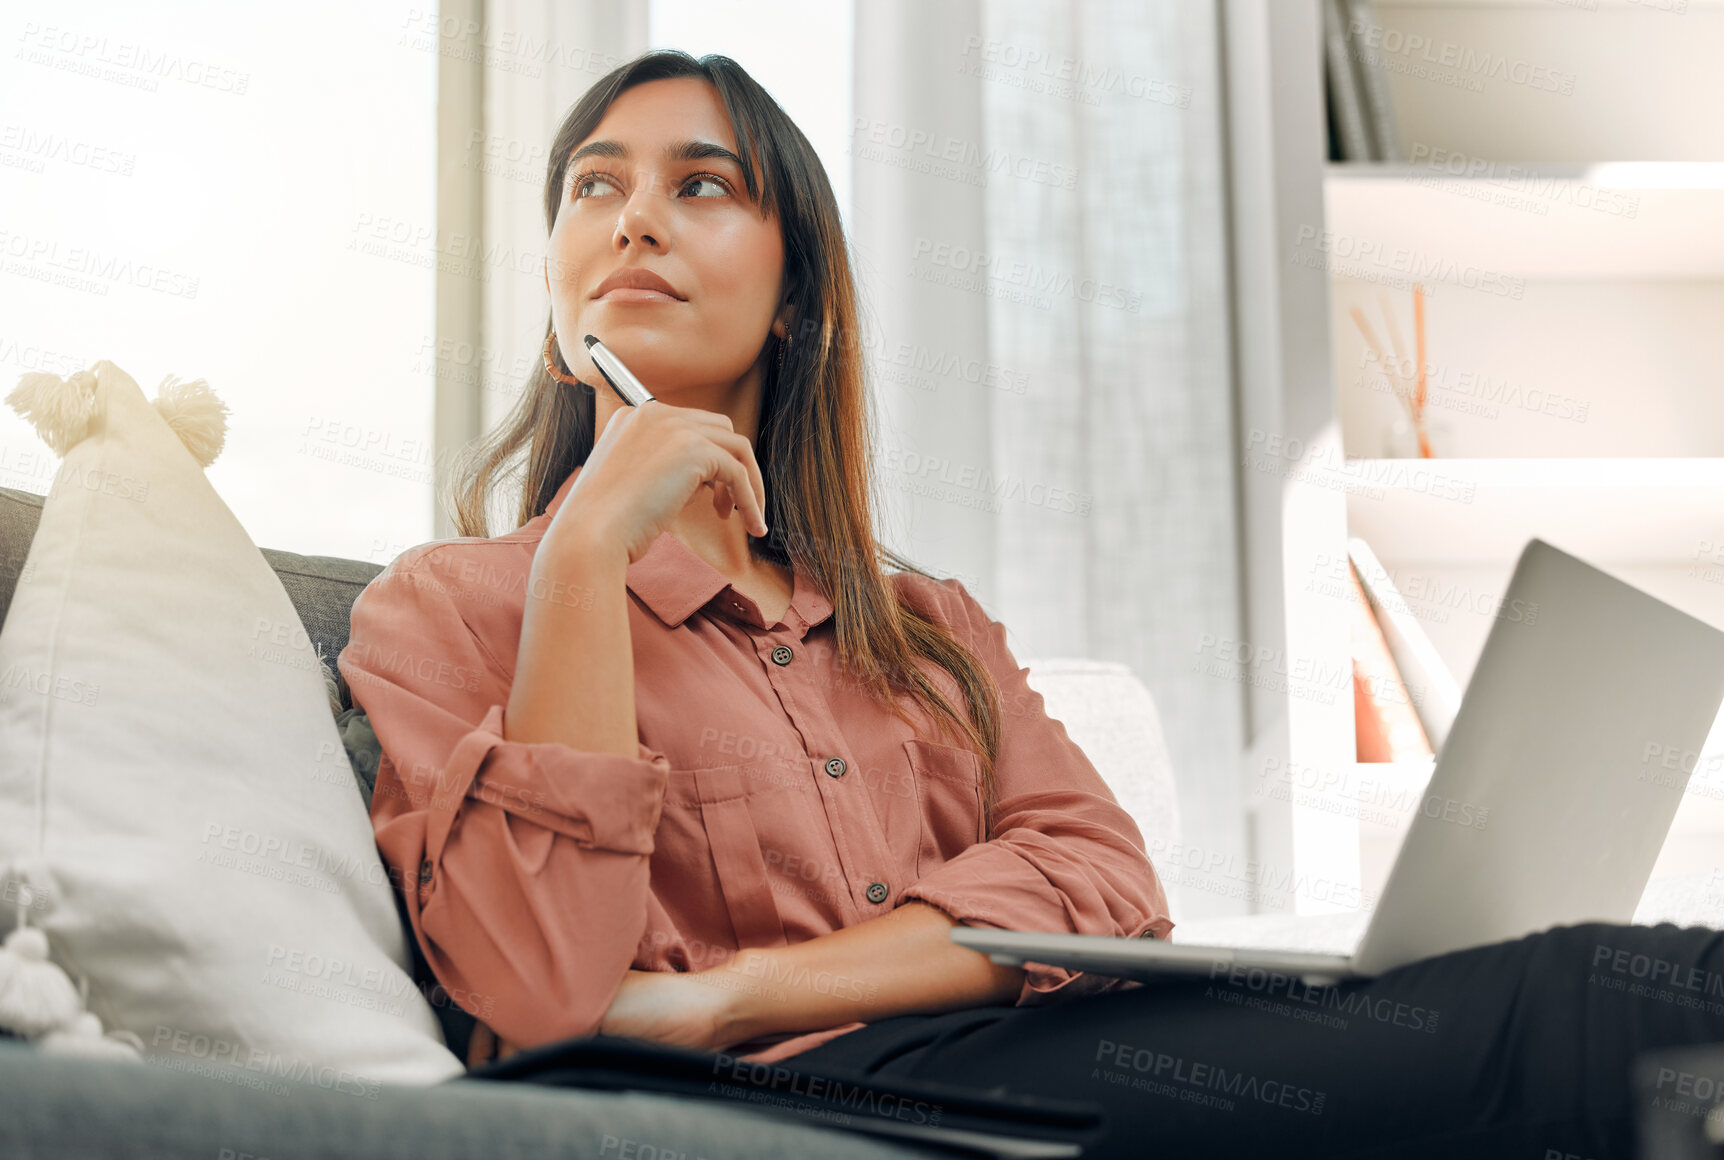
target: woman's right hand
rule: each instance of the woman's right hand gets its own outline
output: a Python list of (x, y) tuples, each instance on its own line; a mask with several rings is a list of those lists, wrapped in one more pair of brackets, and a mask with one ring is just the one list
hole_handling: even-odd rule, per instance
[(721, 519), (740, 513), (752, 535), (766, 535), (764, 480), (749, 439), (736, 433), (728, 415), (652, 400), (638, 407), (621, 407), (607, 422), (568, 496), (545, 533), (548, 540), (558, 535), (558, 526), (583, 529), (578, 534), (625, 547), (632, 565), (665, 532), (700, 487), (710, 487)]

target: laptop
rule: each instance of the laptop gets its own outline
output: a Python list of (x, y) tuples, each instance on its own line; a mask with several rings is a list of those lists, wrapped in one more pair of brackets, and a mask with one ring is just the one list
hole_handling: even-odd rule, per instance
[(953, 927), (950, 938), (1007, 966), (1036, 962), (1087, 972), (1147, 981), (1178, 974), (1208, 975), (1227, 966), (1258, 967), (1320, 983), (1375, 976), (1419, 960), (1578, 922), (1630, 923), (1724, 697), (1724, 633), (1535, 537), (1522, 551), (1427, 787), (1359, 943), (1351, 955), (1182, 944), (1162, 940)]

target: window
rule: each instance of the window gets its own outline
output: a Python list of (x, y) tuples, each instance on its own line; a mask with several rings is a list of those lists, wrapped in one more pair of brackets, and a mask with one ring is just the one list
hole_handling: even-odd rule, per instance
[[(384, 562), (431, 535), (431, 379), (433, 181), (437, 36), (424, 11), (371, 0), (316, 0), (284, 12), (163, 0), (145, 6), (70, 0), (9, 22), (8, 61), (0, 76), (0, 314), (0, 395), (28, 370), (68, 374), (107, 358), (132, 375), (150, 399), (165, 374), (206, 379), (230, 409), (227, 441), (208, 477), (259, 546)], [(60, 462), (19, 415), (0, 407), (0, 485), (46, 494)]]
[(705, 0), (652, 0), (649, 21), (650, 48), (677, 48), (696, 56), (719, 54), (734, 58), (776, 99), (811, 142), (826, 169), (836, 197), (847, 237), (850, 232), (853, 7), (850, 0), (813, 4), (791, 0), (750, 0), (746, 3)]

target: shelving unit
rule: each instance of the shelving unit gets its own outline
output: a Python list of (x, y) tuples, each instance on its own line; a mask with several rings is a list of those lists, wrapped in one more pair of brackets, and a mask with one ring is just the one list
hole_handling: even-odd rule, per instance
[[(1298, 258), (1317, 256), (1329, 275), (1329, 338), (1340, 445), (1312, 481), (1343, 499), (1345, 532), (1322, 519), (1290, 527), (1284, 550), (1287, 608), (1320, 608), (1322, 562), (1344, 560), (1346, 536), (1361, 536), (1372, 546), (1459, 682), (1468, 680), (1521, 547), (1536, 535), (1724, 629), (1724, 326), (1724, 135), (1705, 109), (1724, 107), (1724, 79), (1701, 63), (1724, 52), (1724, 4), (1692, 0), (1681, 14), (1615, 0), (1538, 6), (1501, 0), (1377, 0), (1384, 36), (1535, 62), (1575, 80), (1566, 97), (1518, 84), (1457, 85), (1403, 52), (1388, 76), (1409, 163), (1325, 163), (1322, 231), (1303, 231)], [(1307, 802), (1307, 810), (1327, 815), (1292, 845), (1295, 864), (1355, 872), (1362, 898), (1380, 888), (1432, 763), (1341, 764), (1332, 779), (1358, 808)], [(1399, 321), (1403, 365), (1412, 370), (1412, 281), (1426, 285), (1428, 405), (1437, 459), (1394, 459), (1389, 430), (1401, 407), (1349, 313), (1357, 306), (1389, 342), (1381, 308), (1385, 298)], [(1724, 870), (1724, 714), (1708, 741), (1654, 876)], [(1334, 712), (1290, 702), (1292, 768), (1334, 767)], [(1328, 617), (1318, 633), (1345, 633), (1343, 617)], [(1336, 642), (1322, 635), (1312, 647), (1332, 655)]]
[(1326, 196), (1332, 229), (1341, 224), (1365, 238), (1390, 239), (1417, 252), (1533, 280), (1717, 279), (1724, 271), (1724, 236), (1716, 227), (1724, 202), (1724, 162), (1624, 162), (1586, 164), (1512, 163), (1472, 159), (1458, 152), (1431, 151), (1418, 163), (1326, 163)]

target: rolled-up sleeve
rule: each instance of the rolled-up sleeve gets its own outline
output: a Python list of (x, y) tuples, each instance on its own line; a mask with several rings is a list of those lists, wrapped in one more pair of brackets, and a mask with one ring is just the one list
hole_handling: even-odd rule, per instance
[(524, 1047), (595, 1032), (632, 962), (647, 921), (649, 862), (670, 768), (665, 756), (640, 743), (635, 757), (585, 752), (563, 744), (509, 741), (503, 735), (510, 678), (462, 614), (474, 594), (441, 546), (400, 556), (363, 591), (351, 610), (351, 638), (337, 665), (376, 733), (382, 751), (371, 814), (380, 854), (404, 896), (416, 939), (449, 997), (506, 1040)]
[[(940, 581), (951, 625), (988, 667), (1001, 689), (999, 750), (996, 762), (996, 801), (986, 841), (975, 844), (921, 877), (904, 894), (942, 909), (962, 924), (996, 928), (1110, 936), (1167, 938), (1173, 927), (1165, 893), (1149, 859), (1140, 830), (1061, 722), (1047, 715), (1043, 698), (1028, 683), (1029, 670), (1020, 666), (1007, 647), (1005, 626), (990, 617), (956, 579)], [(1034, 1005), (1118, 987), (1122, 981), (1048, 965), (1028, 963), (1017, 1005)]]

